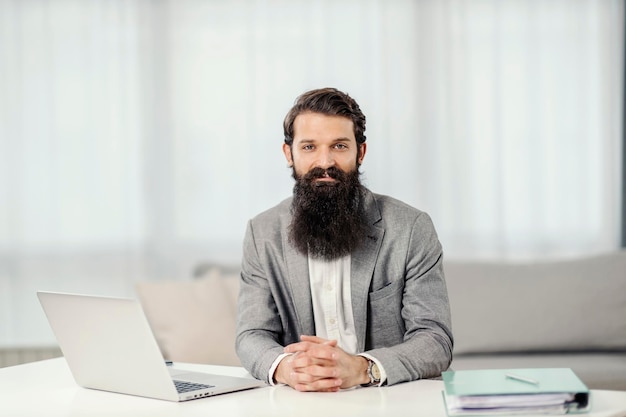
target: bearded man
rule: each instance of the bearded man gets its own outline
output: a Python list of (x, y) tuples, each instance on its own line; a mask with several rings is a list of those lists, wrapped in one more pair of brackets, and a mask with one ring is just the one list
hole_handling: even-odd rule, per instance
[(307, 92), (298, 97), (285, 119), (283, 151), (295, 181), (293, 196), (252, 219), (248, 224), (244, 241), (238, 310), (236, 349), (243, 366), (255, 377), (271, 384), (286, 384), (300, 391), (336, 391), (357, 386), (379, 386), (438, 376), (450, 365), (453, 345), (449, 305), (442, 264), (442, 249), (431, 220), (427, 214), (391, 197), (375, 194), (361, 184), (359, 168), (366, 154), (365, 117), (354, 99), (339, 90), (326, 88)]

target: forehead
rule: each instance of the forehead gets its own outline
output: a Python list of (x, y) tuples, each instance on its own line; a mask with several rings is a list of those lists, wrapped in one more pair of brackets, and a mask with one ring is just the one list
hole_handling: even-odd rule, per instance
[(330, 140), (345, 139), (356, 141), (354, 133), (354, 126), (352, 120), (347, 117), (321, 114), (321, 113), (306, 112), (300, 114), (295, 118), (293, 127), (294, 129), (294, 140), (321, 140), (326, 139)]

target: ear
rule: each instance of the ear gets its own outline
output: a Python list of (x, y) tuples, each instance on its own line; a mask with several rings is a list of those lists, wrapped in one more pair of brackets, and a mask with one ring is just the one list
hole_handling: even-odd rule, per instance
[(367, 144), (365, 143), (363, 143), (359, 146), (357, 160), (359, 165), (361, 165), (363, 161), (366, 152)]
[(293, 161), (292, 157), (291, 146), (283, 142), (282, 149), (286, 159), (289, 166), (289, 167), (293, 167)]

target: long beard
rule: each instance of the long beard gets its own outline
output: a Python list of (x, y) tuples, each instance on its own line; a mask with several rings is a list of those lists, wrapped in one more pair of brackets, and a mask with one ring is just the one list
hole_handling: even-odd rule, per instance
[[(289, 231), (289, 240), (301, 253), (308, 254), (313, 257), (331, 260), (345, 256), (350, 253), (361, 244), (366, 234), (367, 229), (362, 202), (363, 187), (360, 182), (358, 169), (347, 173), (334, 167), (328, 169), (314, 168), (303, 176), (297, 176), (294, 169), (295, 184), (292, 205), (293, 218)], [(325, 173), (337, 181), (331, 183), (327, 182), (316, 182), (315, 179), (323, 177)]]

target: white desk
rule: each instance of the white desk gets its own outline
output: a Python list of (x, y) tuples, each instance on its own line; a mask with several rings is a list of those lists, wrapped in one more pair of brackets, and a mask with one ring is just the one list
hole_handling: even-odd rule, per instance
[[(76, 386), (63, 357), (39, 362), (0, 369), (0, 416), (44, 416), (48, 417), (65, 416), (87, 417), (92, 416), (172, 417), (179, 416), (247, 416), (290, 416), (313, 416), (317, 417), (334, 416), (446, 416), (441, 395), (442, 381), (425, 380), (381, 388), (362, 388), (333, 393), (300, 393), (286, 386), (261, 388), (181, 403), (177, 403), (85, 389)], [(600, 417), (626, 417), (626, 391), (592, 391), (592, 410), (589, 416)], [(185, 364), (178, 367), (237, 376), (246, 376), (243, 368)]]

